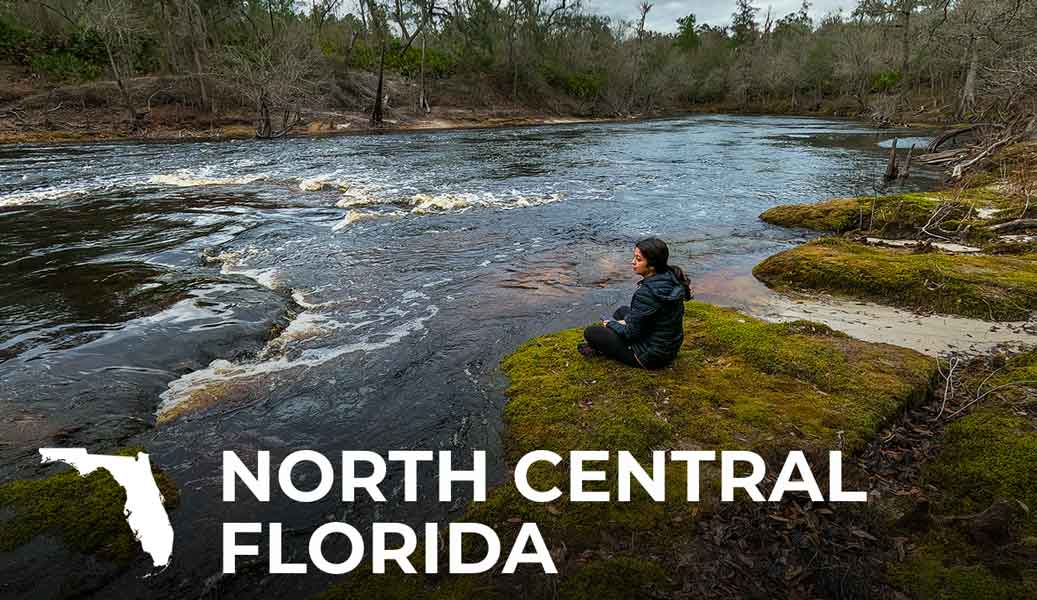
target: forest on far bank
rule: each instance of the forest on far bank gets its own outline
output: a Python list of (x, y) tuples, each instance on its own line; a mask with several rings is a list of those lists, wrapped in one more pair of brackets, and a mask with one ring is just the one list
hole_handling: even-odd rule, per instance
[(142, 130), (160, 106), (174, 106), (197, 115), (239, 114), (254, 123), (258, 137), (275, 137), (330, 110), (364, 112), (374, 126), (401, 115), (431, 115), (441, 107), (518, 106), (548, 114), (594, 117), (627, 117), (707, 107), (724, 110), (864, 116), (882, 124), (915, 121), (1029, 122), (1037, 111), (1037, 0), (859, 0), (853, 10), (811, 19), (807, 1), (797, 12), (782, 15), (753, 0), (733, 0), (730, 24), (699, 23), (694, 13), (677, 20), (675, 33), (654, 32), (645, 26), (653, 4), (638, 4), (639, 19), (617, 21), (591, 12), (578, 0), (0, 0), (0, 120), (50, 125), (49, 113), (77, 106), (108, 109), (130, 131)]

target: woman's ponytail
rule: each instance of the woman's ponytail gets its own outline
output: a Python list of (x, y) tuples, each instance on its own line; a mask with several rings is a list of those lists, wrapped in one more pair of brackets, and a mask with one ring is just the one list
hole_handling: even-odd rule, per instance
[(684, 288), (686, 300), (691, 300), (693, 297), (690, 280), (681, 267), (672, 265), (668, 265), (668, 269), (675, 277), (682, 286)]

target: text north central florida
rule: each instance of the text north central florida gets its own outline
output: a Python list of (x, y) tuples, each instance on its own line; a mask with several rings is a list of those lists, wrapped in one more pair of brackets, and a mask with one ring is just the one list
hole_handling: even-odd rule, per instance
[[(829, 452), (827, 497), (822, 491), (803, 452), (790, 451), (767, 497), (759, 489), (766, 475), (767, 464), (758, 454), (746, 451), (654, 451), (651, 465), (644, 466), (628, 451), (593, 450), (569, 452), (567, 460), (552, 451), (540, 450), (523, 455), (514, 468), (514, 485), (530, 503), (550, 503), (565, 496), (568, 502), (629, 502), (634, 485), (655, 502), (666, 502), (666, 461), (686, 465), (686, 501), (699, 502), (702, 466), (720, 467), (720, 502), (734, 502), (736, 489), (755, 502), (779, 502), (787, 492), (804, 492), (814, 501), (865, 502), (866, 491), (843, 491), (841, 452)], [(387, 563), (396, 563), (404, 573), (416, 573), (415, 562), (427, 573), (439, 573), (439, 523), (424, 523), (421, 556), (417, 557), (418, 534), (404, 523), (373, 523), (367, 536), (346, 522), (326, 522), (312, 532), (308, 546), (310, 563), (285, 561), (280, 523), (229, 522), (222, 524), (223, 573), (235, 573), (238, 557), (259, 556), (265, 528), (271, 574), (305, 574), (311, 566), (328, 574), (346, 574), (360, 566), (368, 555), (372, 573), (385, 573)], [(471, 469), (455, 468), (450, 451), (413, 450), (389, 451), (387, 459), (372, 451), (342, 451), (338, 468), (323, 454), (306, 449), (289, 453), (275, 470), (278, 490), (291, 501), (309, 503), (325, 500), (337, 486), (342, 502), (349, 503), (361, 498), (386, 502), (381, 488), (387, 473), (387, 461), (403, 467), (403, 502), (418, 502), (418, 466), (427, 462), (436, 471), (439, 502), (451, 502), (456, 487), (471, 490), (473, 502), (485, 502), (487, 486), (485, 451), (473, 451)], [(476, 574), (495, 568), (502, 555), (501, 542), (494, 529), (480, 523), (458, 522), (445, 524), (449, 574)], [(270, 502), (273, 476), (269, 451), (257, 451), (254, 469), (248, 467), (234, 451), (224, 451), (223, 456), (223, 502), (236, 502), (239, 482), (259, 502)], [(535, 564), (551, 575), (558, 571), (536, 523), (522, 523), (500, 571), (510, 575), (520, 564)], [(538, 462), (569, 471), (567, 495), (560, 488), (536, 489), (529, 481), (529, 469)], [(340, 535), (349, 545), (348, 557), (336, 563), (324, 555), (325, 540)], [(297, 468), (316, 469), (320, 477), (312, 489), (299, 489), (292, 477)], [(463, 556), (462, 549), (475, 538), (483, 543), (478, 557)], [(610, 472), (616, 480), (607, 482)]]

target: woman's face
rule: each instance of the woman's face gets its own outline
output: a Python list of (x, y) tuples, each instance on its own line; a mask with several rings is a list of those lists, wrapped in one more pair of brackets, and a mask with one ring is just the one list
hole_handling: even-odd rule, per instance
[(648, 262), (637, 247), (635, 247), (633, 253), (631, 265), (634, 272), (643, 277), (647, 277), (654, 273), (654, 267), (649, 266)]

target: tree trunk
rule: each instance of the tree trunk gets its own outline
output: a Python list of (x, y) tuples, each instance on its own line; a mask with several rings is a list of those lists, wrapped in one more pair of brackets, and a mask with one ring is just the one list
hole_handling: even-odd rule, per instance
[(640, 6), (640, 19), (637, 32), (637, 44), (634, 59), (634, 74), (630, 89), (628, 96), (628, 114), (636, 105), (636, 99), (642, 77), (642, 71), (641, 67), (643, 43), (645, 35), (645, 23), (647, 14), (651, 7), (647, 2), (643, 2)]
[(165, 2), (161, 2), (161, 22), (164, 23), (163, 30), (163, 35), (165, 51), (161, 52), (159, 57), (163, 73), (169, 74), (174, 73), (180, 70), (180, 65), (178, 63), (176, 50), (172, 35), (172, 24), (174, 20), (167, 13), (167, 8)]
[(365, 45), (369, 44), (368, 26), (366, 5), (365, 1), (362, 0), (359, 2), (359, 6), (361, 14), (361, 22), (363, 26), (363, 32)]
[(894, 138), (891, 147), (886, 170), (884, 176), (884, 180), (888, 182), (897, 179), (898, 171), (896, 153), (898, 139)]
[(371, 126), (381, 126), (383, 119), (383, 93), (384, 71), (385, 48), (386, 46), (384, 36), (381, 45), (378, 80), (375, 102), (370, 121)]
[[(195, 73), (197, 80), (201, 102), (201, 106), (203, 110), (208, 110), (210, 107), (207, 90), (204, 78), (201, 57), (199, 50), (199, 37), (195, 22), (194, 9), (198, 6), (190, 6), (187, 8), (188, 22), (191, 33), (191, 44)], [(199, 11), (198, 16), (199, 20), (204, 20)], [(201, 43), (205, 41), (203, 35)]]
[(106, 34), (102, 37), (112, 72), (117, 84), (126, 112), (130, 119), (131, 129), (136, 132), (139, 128), (139, 122), (140, 118), (133, 105), (132, 100), (121, 76), (111, 48), (111, 43)]
[(970, 36), (970, 43), (971, 55), (968, 69), (965, 80), (960, 104), (958, 114), (962, 118), (974, 111), (976, 99), (975, 100), (977, 74), (978, 68), (978, 53), (977, 44), (974, 36)]
[(512, 17), (509, 32), (509, 42), (508, 53), (509, 63), (511, 67), (512, 75), (511, 88), (511, 98), (514, 102), (517, 98), (518, 78), (518, 68), (517, 59), (515, 51), (515, 39), (517, 31), (517, 21), (518, 17), (517, 10), (513, 3), (510, 9), (512, 12)]
[(193, 56), (195, 65), (196, 75), (202, 105), (203, 109), (209, 109), (209, 101), (203, 73), (203, 70), (201, 61), (197, 46), (192, 43)]
[(899, 178), (901, 182), (906, 181), (909, 175), (912, 162), (912, 158), (915, 147), (913, 143), (909, 150), (903, 170), (899, 173)]
[(909, 0), (903, 14), (903, 24), (904, 30), (902, 40), (901, 75), (901, 81), (904, 91), (909, 88), (910, 70), (909, 72), (910, 62), (911, 34), (911, 17), (913, 10), (913, 2)]
[(267, 138), (271, 137), (272, 130), (272, 126), (270, 114), (270, 108), (265, 93), (259, 98), (259, 123), (257, 123), (257, 137), (262, 138)]
[(431, 108), (426, 96), (425, 75), (425, 65), (426, 39), (425, 33), (422, 32), (421, 58), (420, 63), (419, 103), (419, 108), (422, 113), (427, 114), (431, 114)]

